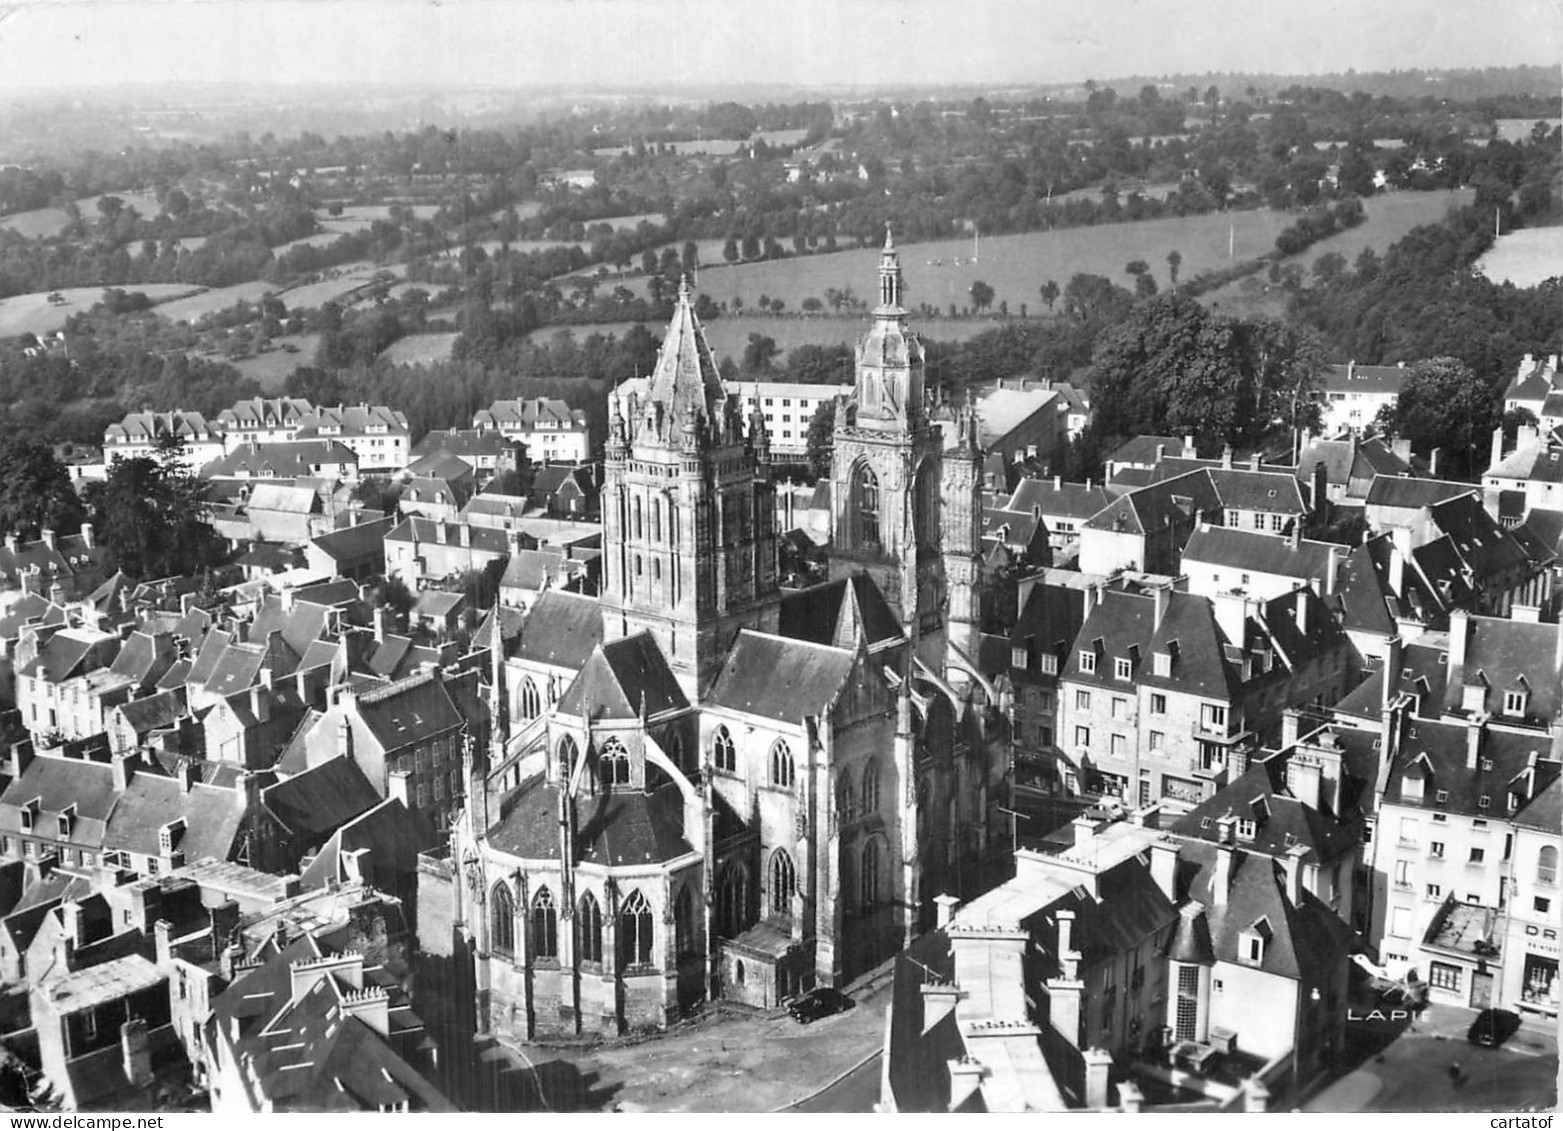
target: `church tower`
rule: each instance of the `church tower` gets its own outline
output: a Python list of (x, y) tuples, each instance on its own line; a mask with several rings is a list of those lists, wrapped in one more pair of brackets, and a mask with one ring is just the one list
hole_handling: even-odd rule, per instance
[(831, 578), (867, 571), (899, 617), (908, 637), (918, 641), (918, 654), (937, 672), (945, 661), (945, 577), (940, 548), (943, 457), (941, 432), (927, 416), (924, 389), (924, 353), (919, 339), (908, 330), (900, 260), (888, 227), (879, 265), (879, 301), (872, 314), (872, 324), (857, 346), (855, 390), (851, 405), (838, 407), (832, 462)]
[[(945, 448), (942, 486), (941, 541), (944, 574), (948, 593), (947, 632), (950, 651), (945, 671), (963, 672), (977, 660), (980, 647), (981, 613), (979, 590), (981, 575), (982, 479), (984, 456), (978, 437), (976, 408), (968, 402), (959, 412), (954, 423), (956, 441)], [(965, 664), (954, 655), (956, 648), (965, 655)]]
[(650, 630), (688, 697), (698, 701), (713, 682), (738, 631), (745, 627), (773, 633), (778, 624), (779, 604), (775, 510), (768, 435), (756, 405), (746, 431), (739, 400), (726, 389), (692, 306), (687, 278), (683, 283), (644, 399), (611, 395), (602, 498), (604, 550), (602, 608), (605, 642)]

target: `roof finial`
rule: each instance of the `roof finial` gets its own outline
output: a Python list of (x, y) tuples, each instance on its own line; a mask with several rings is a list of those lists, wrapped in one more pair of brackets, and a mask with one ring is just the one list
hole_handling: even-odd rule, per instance
[(885, 237), (884, 250), (888, 252), (895, 250), (893, 239), (892, 226), (890, 220), (885, 220)]
[(690, 297), (690, 276), (686, 273), (681, 276), (679, 291), (679, 299), (681, 303), (687, 303)]

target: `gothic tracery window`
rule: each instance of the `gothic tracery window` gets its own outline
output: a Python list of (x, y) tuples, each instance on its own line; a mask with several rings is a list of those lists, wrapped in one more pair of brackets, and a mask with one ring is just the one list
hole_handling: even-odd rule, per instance
[(507, 885), (502, 882), (495, 885), (490, 896), (490, 949), (497, 954), (507, 956), (513, 955), (515, 946), (515, 905)]
[(551, 892), (545, 887), (539, 890), (533, 901), (532, 914), (532, 953), (537, 959), (546, 960), (558, 959), (557, 912)]
[(880, 521), (880, 496), (878, 479), (871, 468), (865, 465), (859, 469), (857, 487), (857, 503), (859, 527), (861, 532), (861, 541), (864, 545), (877, 547), (881, 542)]

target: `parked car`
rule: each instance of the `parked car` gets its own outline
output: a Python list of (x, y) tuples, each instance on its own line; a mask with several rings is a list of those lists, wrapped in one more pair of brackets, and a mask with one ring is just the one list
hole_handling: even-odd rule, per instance
[(855, 1006), (853, 1000), (841, 991), (828, 987), (820, 987), (793, 998), (786, 1005), (787, 1013), (802, 1025), (846, 1010)]
[(1519, 1029), (1521, 1022), (1519, 1015), (1511, 1011), (1497, 1008), (1487, 1008), (1480, 1012), (1468, 1030), (1467, 1038), (1470, 1043), (1483, 1047), (1496, 1048), (1500, 1046)]

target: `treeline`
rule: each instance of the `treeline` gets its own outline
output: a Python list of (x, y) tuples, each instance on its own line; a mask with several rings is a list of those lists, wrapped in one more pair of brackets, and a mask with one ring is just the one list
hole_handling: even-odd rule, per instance
[(1282, 231), (1275, 241), (1276, 251), (1283, 256), (1296, 255), (1316, 243), (1342, 231), (1359, 226), (1366, 217), (1360, 200), (1353, 198), (1338, 203), (1331, 208), (1321, 208), (1305, 214), (1295, 223)]

